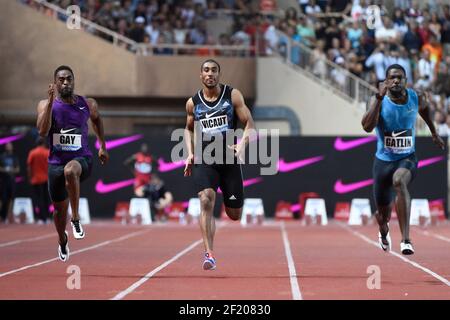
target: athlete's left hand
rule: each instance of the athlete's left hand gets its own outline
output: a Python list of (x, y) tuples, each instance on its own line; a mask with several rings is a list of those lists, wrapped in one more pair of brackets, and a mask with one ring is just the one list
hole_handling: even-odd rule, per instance
[(241, 143), (237, 143), (239, 144), (229, 145), (228, 144), (228, 148), (235, 151), (235, 156), (239, 159), (240, 163), (244, 163), (245, 160), (244, 159), (245, 145)]
[(109, 155), (107, 151), (104, 147), (100, 147), (99, 151), (98, 152), (98, 156), (102, 165), (104, 165), (109, 159)]
[(445, 143), (443, 139), (437, 134), (433, 134), (432, 137), (433, 142), (441, 149), (444, 150), (445, 148)]

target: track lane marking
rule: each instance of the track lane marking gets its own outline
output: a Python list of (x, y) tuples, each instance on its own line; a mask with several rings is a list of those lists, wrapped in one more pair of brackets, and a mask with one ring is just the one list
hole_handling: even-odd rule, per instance
[[(148, 232), (151, 230), (147, 229), (146, 230), (136, 231), (114, 239), (105, 241), (85, 248), (70, 252), (70, 256), (85, 252), (91, 250), (113, 243), (119, 242)], [(34, 264), (28, 265), (12, 270), (0, 274), (0, 278), (22, 271), (43, 265), (47, 264), (51, 262), (59, 260), (57, 256), (56, 258), (48, 259)]]
[[(444, 277), (423, 266), (418, 263), (407, 258), (396, 252), (391, 250), (389, 253), (394, 256), (411, 265), (423, 271), (428, 274), (450, 287), (450, 281), (448, 280)], [(346, 225), (339, 222), (336, 222), (338, 226), (339, 226), (351, 233), (355, 236), (358, 237), (364, 241), (375, 246), (381, 250), (379, 246), (378, 242), (372, 240), (366, 236), (357, 231), (353, 230)]]
[(289, 269), (291, 289), (293, 300), (303, 300), (298, 281), (297, 276), (297, 274), (294, 261), (293, 259), (289, 241), (284, 221), (281, 224), (281, 229), (284, 247)]

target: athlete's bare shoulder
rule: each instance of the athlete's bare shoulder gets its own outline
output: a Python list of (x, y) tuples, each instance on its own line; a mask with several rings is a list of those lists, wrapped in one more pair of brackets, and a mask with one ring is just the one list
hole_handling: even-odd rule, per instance
[(189, 113), (193, 113), (194, 105), (194, 103), (192, 97), (191, 97), (187, 100), (186, 105), (186, 111)]
[(232, 103), (235, 108), (239, 108), (245, 106), (245, 103), (243, 95), (239, 89), (233, 88), (231, 95)]
[(98, 107), (97, 101), (93, 98), (85, 97), (86, 102), (87, 102), (90, 107)]
[(48, 102), (48, 99), (42, 99), (44, 100), (40, 100), (37, 106), (37, 111), (39, 112), (43, 110), (44, 110), (44, 109), (46, 106)]

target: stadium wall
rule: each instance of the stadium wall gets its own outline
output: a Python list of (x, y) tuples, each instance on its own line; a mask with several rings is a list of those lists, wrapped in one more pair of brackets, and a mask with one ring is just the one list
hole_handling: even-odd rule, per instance
[[(190, 96), (197, 91), (201, 84), (199, 77), (200, 64), (207, 57), (197, 56), (138, 56), (124, 49), (113, 45), (109, 42), (83, 31), (67, 29), (65, 23), (36, 11), (15, 1), (5, 1), (0, 12), (0, 58), (3, 62), (2, 70), (7, 79), (0, 82), (0, 105), (2, 109), (35, 111), (35, 107), (40, 99), (46, 98), (47, 86), (53, 79), (53, 72), (57, 66), (64, 64), (72, 67), (76, 77), (76, 90), (83, 95), (98, 97), (177, 97), (182, 98)], [(255, 61), (250, 58), (222, 58), (217, 58), (222, 67), (222, 81), (240, 89), (246, 97), (255, 97)]]
[(257, 89), (256, 106), (284, 105), (290, 107), (297, 115), (300, 121), (301, 134), (305, 136), (322, 135), (364, 135), (365, 133), (361, 126), (361, 119), (363, 115), (363, 111), (348, 101), (337, 95), (331, 90), (285, 64), (278, 58), (259, 58), (257, 61)]

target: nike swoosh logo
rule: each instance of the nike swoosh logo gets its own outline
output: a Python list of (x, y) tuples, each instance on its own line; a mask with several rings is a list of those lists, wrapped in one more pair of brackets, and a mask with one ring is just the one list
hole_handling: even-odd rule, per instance
[(408, 131), (406, 130), (396, 133), (393, 131), (392, 133), (392, 137), (394, 137), (394, 138)]
[(79, 107), (80, 111), (81, 110), (85, 109), (85, 107)]
[(369, 180), (364, 180), (359, 182), (347, 184), (343, 184), (341, 180), (336, 181), (336, 182), (334, 186), (334, 191), (339, 194), (343, 194), (351, 192), (362, 188), (373, 184), (373, 179), (367, 179)]
[(377, 137), (372, 137), (360, 138), (348, 141), (343, 141), (341, 137), (337, 137), (335, 141), (334, 146), (335, 150), (340, 151), (344, 151), (352, 149), (364, 144), (370, 143), (371, 142), (376, 141)]
[[(369, 180), (365, 180), (353, 183), (348, 184), (344, 184), (341, 180), (336, 181), (335, 185), (334, 186), (334, 191), (339, 194), (348, 193), (363, 188), (372, 184), (373, 184), (373, 179), (367, 179)], [(427, 159), (421, 160), (418, 164), (418, 168), (422, 168), (442, 161), (446, 158), (443, 156), (437, 156), (439, 157), (434, 157)]]
[(19, 135), (10, 136), (8, 137), (0, 138), (0, 145), (6, 144), (23, 138), (23, 135), (19, 134)]
[(101, 179), (97, 181), (95, 188), (97, 193), (103, 194), (108, 193), (124, 188), (128, 186), (133, 185), (135, 179), (131, 179), (112, 183), (105, 184)]
[(323, 160), (325, 156), (317, 156), (319, 157), (314, 157), (296, 161), (287, 163), (283, 160), (285, 159), (279, 159), (278, 166), (278, 171), (281, 172), (289, 172), (299, 168), (304, 167)]
[[(251, 178), (253, 179), (248, 179), (243, 181), (243, 186), (245, 187), (262, 182), (263, 179), (261, 178)], [(221, 189), (220, 188), (219, 186), (217, 193), (222, 193)]]
[(433, 164), (439, 162), (443, 161), (445, 158), (444, 156), (437, 156), (439, 157), (435, 157), (419, 161), (418, 164), (418, 168), (420, 168), (428, 166)]
[(158, 170), (161, 172), (166, 172), (174, 170), (178, 168), (186, 166), (185, 165), (185, 161), (183, 160), (178, 161), (174, 162), (165, 162), (163, 158), (159, 158), (158, 161)]
[[(106, 149), (109, 150), (126, 144), (139, 140), (143, 138), (143, 135), (141, 134), (131, 136), (117, 139), (106, 141)], [(96, 148), (98, 149), (100, 148), (100, 144), (98, 140), (96, 143)]]
[(221, 111), (222, 110), (217, 110), (212, 113), (208, 114), (205, 115), (206, 119), (210, 118), (212, 116), (217, 113)]
[(61, 129), (60, 132), (61, 134), (65, 134), (70, 132), (76, 129), (77, 128), (74, 128), (70, 129), (66, 129), (68, 130)]

